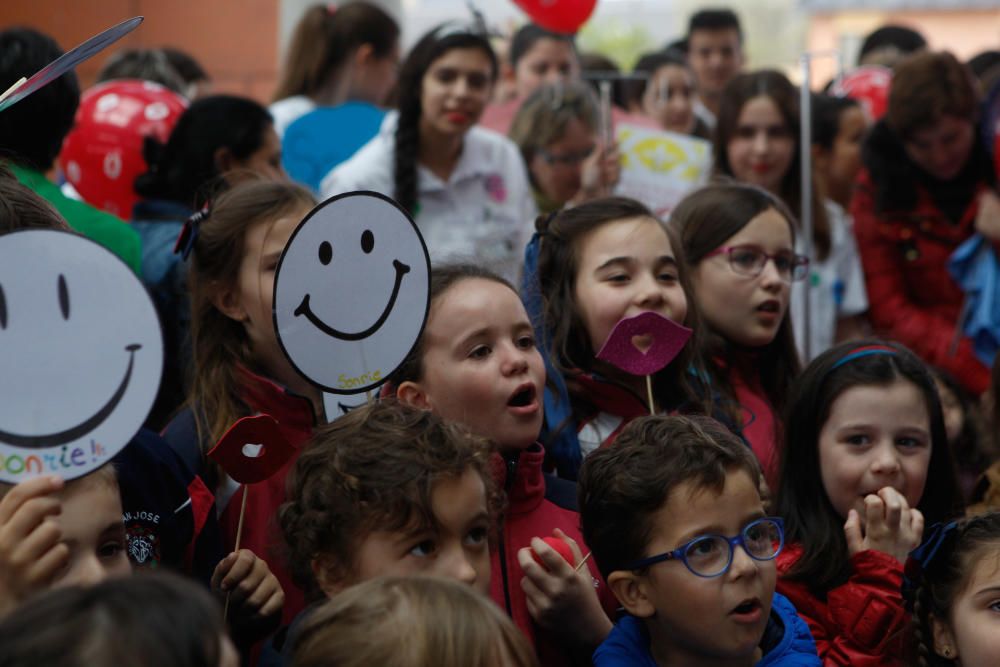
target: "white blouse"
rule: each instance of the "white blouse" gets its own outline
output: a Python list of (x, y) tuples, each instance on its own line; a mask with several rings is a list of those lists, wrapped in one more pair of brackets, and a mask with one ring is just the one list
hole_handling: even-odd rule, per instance
[[(533, 231), (537, 210), (531, 194), (526, 167), (515, 144), (502, 135), (475, 125), (465, 134), (461, 156), (448, 180), (443, 181), (418, 163), (418, 199), (415, 220), (425, 240), (433, 264), (448, 261), (470, 261), (491, 269), (513, 282), (518, 279), (523, 261), (524, 249)], [(322, 181), (320, 190), (323, 198), (354, 190), (372, 190), (392, 197), (395, 189), (393, 156), (398, 112), (390, 112), (387, 116), (378, 134), (351, 158), (333, 169)]]

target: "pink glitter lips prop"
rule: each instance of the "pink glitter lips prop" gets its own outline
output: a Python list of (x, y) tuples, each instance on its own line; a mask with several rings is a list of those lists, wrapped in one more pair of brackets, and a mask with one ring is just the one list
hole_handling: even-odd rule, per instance
[(678, 355), (692, 335), (692, 330), (679, 324), (655, 312), (647, 311), (636, 316), (623, 319), (617, 323), (596, 357), (636, 376), (650, 376), (666, 366)]

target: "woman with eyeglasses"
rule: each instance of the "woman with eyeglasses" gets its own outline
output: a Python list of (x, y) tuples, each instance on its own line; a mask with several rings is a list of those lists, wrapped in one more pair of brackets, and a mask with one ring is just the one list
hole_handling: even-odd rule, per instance
[[(796, 341), (800, 353), (807, 362), (837, 342), (863, 336), (866, 332), (865, 314), (868, 304), (863, 275), (850, 219), (841, 207), (823, 198), (814, 183), (811, 201), (803, 201), (801, 183), (799, 89), (782, 74), (772, 69), (738, 75), (726, 86), (721, 99), (713, 146), (715, 174), (760, 187), (782, 200), (798, 220), (808, 208), (812, 214), (814, 235), (812, 249), (804, 248), (800, 239), (797, 250), (811, 257), (809, 279), (792, 290), (792, 312)], [(808, 341), (806, 335), (805, 289), (809, 289)]]
[(776, 488), (778, 456), (776, 425), (789, 394), (790, 383), (801, 370), (788, 311), (792, 282), (804, 279), (810, 266), (807, 258), (795, 252), (796, 227), (792, 216), (780, 201), (762, 189), (738, 184), (708, 185), (685, 198), (672, 213), (669, 224), (679, 233), (682, 255), (690, 275), (695, 302), (704, 326), (699, 352), (704, 364), (713, 399), (724, 411), (757, 456), (769, 487)]
[(619, 156), (616, 145), (604, 145), (599, 138), (598, 108), (589, 87), (581, 82), (543, 86), (534, 92), (520, 108), (512, 124), (509, 136), (518, 147), (527, 166), (534, 199), (540, 212), (548, 213), (608, 195), (620, 176)]
[(472, 26), (449, 22), (430, 31), (416, 44), (403, 63), (399, 77), (399, 111), (388, 114), (377, 136), (323, 179), (320, 189), (324, 198), (352, 190), (372, 190), (391, 196), (414, 217), (427, 245), (433, 264), (451, 260), (471, 261), (516, 282), (537, 210), (532, 200), (525, 167), (515, 145), (505, 137), (476, 125), (490, 96), (498, 74), (498, 63), (487, 37)]

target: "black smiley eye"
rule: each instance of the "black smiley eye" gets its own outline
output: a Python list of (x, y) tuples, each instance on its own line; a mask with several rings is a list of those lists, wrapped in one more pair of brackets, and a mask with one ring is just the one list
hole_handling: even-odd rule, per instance
[(68, 320), (70, 313), (70, 307), (68, 289), (65, 278), (61, 273), (58, 279), (58, 294), (60, 307), (64, 320)]
[(365, 230), (362, 234), (361, 239), (361, 247), (364, 252), (368, 254), (372, 251), (374, 244), (374, 237), (373, 233), (369, 230)]
[(328, 265), (332, 260), (332, 247), (330, 243), (324, 240), (319, 246), (318, 253), (320, 262), (324, 265)]
[(1, 284), (0, 286), (0, 329), (5, 329), (7, 325), (7, 313), (5, 295)]

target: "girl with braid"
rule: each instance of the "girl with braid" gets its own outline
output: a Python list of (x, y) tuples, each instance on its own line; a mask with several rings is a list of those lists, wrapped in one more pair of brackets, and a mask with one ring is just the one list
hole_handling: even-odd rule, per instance
[(497, 60), (486, 36), (458, 23), (446, 23), (425, 35), (406, 58), (399, 75), (398, 112), (389, 113), (377, 136), (323, 179), (321, 190), (324, 198), (351, 190), (373, 190), (393, 197), (414, 217), (426, 242), (433, 262), (463, 259), (492, 270), (509, 279), (516, 280), (522, 256), (536, 214), (525, 166), (516, 146), (505, 137), (477, 126), (497, 77)]
[(1000, 614), (1000, 513), (988, 513), (950, 524), (936, 526), (922, 545), (911, 553), (903, 590), (913, 614), (912, 664), (921, 667), (942, 666), (982, 667), (995, 664), (1000, 653), (1000, 635), (997, 631), (997, 619)]

